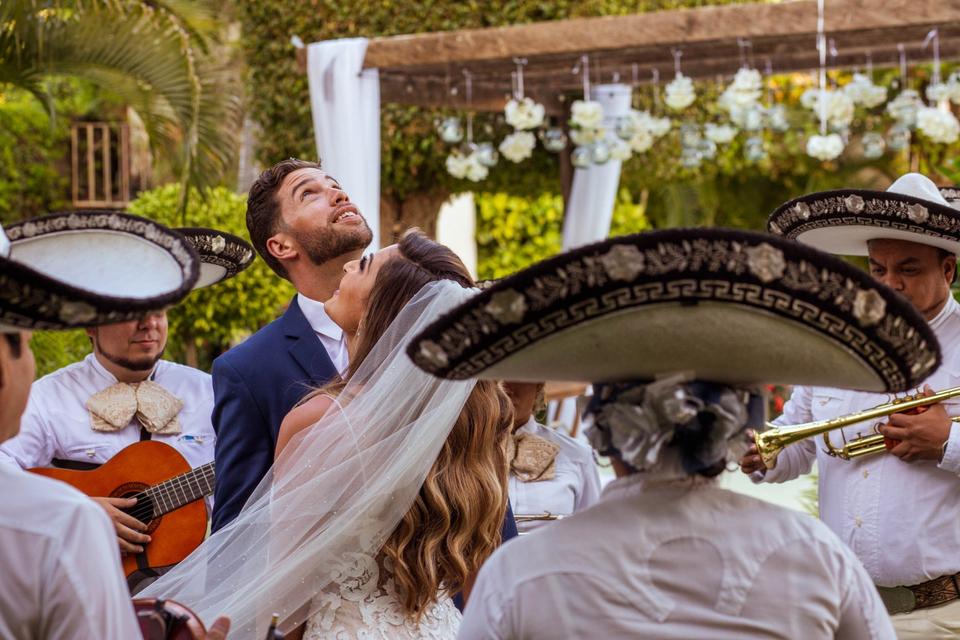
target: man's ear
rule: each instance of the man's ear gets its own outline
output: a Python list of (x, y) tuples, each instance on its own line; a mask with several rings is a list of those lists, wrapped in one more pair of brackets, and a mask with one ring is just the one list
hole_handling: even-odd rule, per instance
[(290, 235), (281, 231), (267, 239), (266, 244), (266, 249), (272, 256), (281, 261), (290, 260), (296, 258), (298, 254), (297, 250)]
[(943, 264), (944, 274), (948, 284), (952, 284), (956, 280), (957, 258), (955, 255), (951, 255), (945, 259)]

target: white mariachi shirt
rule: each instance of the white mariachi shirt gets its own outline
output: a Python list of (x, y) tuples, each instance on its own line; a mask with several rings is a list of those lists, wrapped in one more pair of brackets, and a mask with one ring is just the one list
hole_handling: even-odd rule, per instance
[[(560, 447), (555, 460), (555, 477), (550, 480), (524, 482), (511, 473), (509, 477), (509, 499), (515, 516), (542, 514), (546, 511), (556, 515), (567, 516), (590, 506), (597, 501), (600, 491), (599, 475), (591, 449), (572, 438), (539, 424), (532, 417), (527, 423), (518, 429), (517, 433), (527, 433), (546, 439)], [(518, 521), (517, 526), (520, 533), (527, 533), (550, 522), (545, 520), (535, 521)]]
[[(140, 440), (140, 426), (135, 417), (126, 428), (111, 432), (94, 431), (85, 404), (92, 395), (116, 383), (117, 379), (90, 354), (83, 360), (56, 371), (34, 382), (26, 411), (22, 417), (20, 435), (0, 445), (0, 463), (12, 462), (23, 468), (50, 466), (53, 458), (98, 464), (102, 464), (126, 447)], [(211, 422), (213, 395), (211, 378), (208, 374), (189, 367), (160, 360), (151, 379), (184, 402), (178, 417), (182, 433), (167, 435), (153, 433), (151, 439), (171, 445), (179, 451), (193, 468), (212, 462), (214, 455), (215, 434)]]
[(740, 640), (749, 638), (816, 639), (894, 639), (893, 628), (878, 594), (856, 557), (821, 523), (809, 516), (722, 489), (710, 481), (689, 479), (670, 481), (647, 480), (641, 473), (608, 483), (596, 505), (528, 536), (510, 540), (483, 565), (471, 594), (457, 638), (464, 640), (519, 638), (530, 640), (561, 638), (655, 638), (675, 640), (698, 638)]
[(122, 572), (116, 547), (114, 527), (102, 509), (84, 495), (63, 483), (28, 473), (11, 465), (0, 465), (0, 484), (6, 494), (0, 504), (0, 565), (3, 569), (3, 578), (0, 582), (0, 638), (34, 639), (47, 638), (98, 638), (122, 640), (141, 637)]
[[(754, 481), (783, 482), (809, 472), (815, 459), (818, 467), (820, 517), (860, 558), (874, 582), (881, 586), (909, 586), (942, 576), (960, 573), (960, 426), (955, 422), (951, 428), (945, 456), (941, 462), (923, 460), (908, 463), (886, 453), (845, 460), (827, 455), (822, 437), (808, 439), (787, 447), (781, 453), (774, 469), (753, 474)], [(796, 387), (776, 423), (786, 425), (837, 417), (888, 402), (892, 399), (889, 395), (815, 387)], [(937, 337), (943, 353), (943, 364), (925, 382), (936, 392), (960, 385), (960, 305), (951, 298), (943, 310), (929, 323)], [(848, 441), (863, 433), (869, 434), (879, 421), (844, 427), (843, 434)], [(944, 402), (949, 416), (960, 416), (960, 398)], [(833, 431), (830, 437), (834, 447), (844, 444), (839, 431)]]

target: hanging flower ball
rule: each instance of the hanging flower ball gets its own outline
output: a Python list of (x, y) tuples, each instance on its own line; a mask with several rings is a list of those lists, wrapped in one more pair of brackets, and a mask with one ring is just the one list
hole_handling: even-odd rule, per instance
[(448, 144), (457, 144), (463, 139), (464, 133), (459, 117), (448, 117), (443, 119), (437, 128), (441, 140)]
[(949, 99), (955, 104), (960, 105), (960, 71), (954, 71), (948, 78), (947, 84), (949, 91)]
[(917, 113), (919, 109), (923, 104), (918, 93), (914, 90), (910, 89), (905, 89), (887, 104), (887, 111), (890, 116), (905, 126), (911, 128), (916, 126)]
[(880, 133), (872, 132), (867, 132), (862, 136), (863, 156), (869, 159), (875, 159), (880, 157), (884, 154), (886, 143), (883, 137)]
[(684, 147), (681, 153), (680, 162), (683, 167), (689, 169), (697, 169), (702, 163), (703, 158), (699, 149), (691, 147)]
[(545, 149), (549, 152), (554, 153), (558, 153), (567, 147), (567, 137), (562, 128), (558, 127), (551, 127), (540, 132), (540, 139)]
[(466, 177), (468, 168), (469, 161), (467, 156), (463, 155), (457, 151), (455, 151), (446, 157), (445, 165), (447, 172), (452, 176), (459, 179), (463, 179)]
[(576, 100), (571, 104), (571, 118), (570, 122), (572, 126), (583, 129), (593, 129), (598, 128), (602, 125), (604, 116), (602, 105), (598, 102), (594, 101)]
[(821, 92), (816, 89), (806, 90), (801, 99), (801, 104), (810, 104), (809, 108), (819, 117), (821, 109), (820, 99), (825, 101), (825, 113), (828, 125), (835, 130), (848, 128), (853, 121), (855, 113), (855, 105), (852, 99), (842, 91), (829, 91)]
[(918, 110), (917, 117), (917, 129), (933, 142), (941, 144), (950, 144), (960, 139), (960, 123), (951, 111), (945, 111), (932, 107), (923, 107)]
[(571, 162), (574, 167), (579, 168), (586, 168), (590, 166), (592, 162), (591, 149), (583, 146), (577, 146), (571, 153)]
[(855, 73), (850, 83), (844, 86), (842, 90), (844, 94), (851, 99), (854, 104), (863, 106), (867, 108), (873, 108), (883, 103), (887, 97), (887, 88), (874, 84), (871, 78), (865, 74)]
[(886, 141), (887, 145), (891, 150), (898, 151), (905, 149), (910, 144), (911, 136), (910, 129), (902, 123), (898, 123), (890, 128), (887, 134)]
[(536, 143), (535, 137), (533, 133), (526, 131), (518, 131), (506, 136), (500, 144), (498, 148), (503, 157), (512, 162), (518, 163), (531, 157)]
[(950, 98), (951, 91), (949, 86), (945, 83), (939, 82), (941, 83), (931, 83), (926, 88), (925, 95), (930, 102), (935, 104)]
[(628, 140), (632, 139), (638, 129), (641, 125), (637, 118), (632, 113), (619, 117), (616, 120), (614, 129), (616, 136), (622, 140)]
[(781, 132), (785, 132), (789, 130), (790, 126), (787, 116), (786, 108), (781, 104), (775, 104), (763, 110), (762, 114), (765, 126), (774, 131)]
[(808, 155), (822, 161), (826, 161), (833, 160), (840, 156), (844, 148), (844, 142), (840, 135), (833, 133), (826, 135), (815, 135), (810, 137), (807, 143), (806, 150)]
[(474, 153), (474, 155), (480, 164), (488, 168), (497, 165), (499, 157), (491, 142), (481, 142), (477, 147)]
[(468, 159), (466, 178), (474, 182), (479, 182), (487, 178), (489, 171), (488, 167), (482, 164), (476, 156), (476, 154), (472, 154)]
[(617, 161), (626, 161), (632, 156), (632, 150), (630, 144), (621, 139), (614, 139), (609, 143), (610, 159)]
[(700, 140), (697, 148), (700, 152), (702, 157), (709, 160), (715, 158), (718, 148), (716, 143), (708, 137), (705, 137)]
[(526, 97), (521, 100), (510, 100), (506, 105), (504, 113), (507, 124), (519, 131), (533, 129), (539, 127), (543, 124), (545, 115), (545, 109), (543, 105), (536, 102), (528, 97)]
[(759, 136), (752, 136), (746, 140), (744, 147), (744, 155), (747, 161), (753, 163), (757, 163), (767, 158), (768, 154), (763, 142), (763, 138)]
[(674, 79), (666, 85), (664, 102), (673, 110), (681, 110), (691, 105), (695, 100), (696, 97), (693, 80), (679, 72)]
[(606, 141), (601, 140), (590, 146), (590, 158), (593, 163), (599, 165), (604, 164), (611, 159), (611, 149)]
[(752, 69), (740, 68), (732, 81), (725, 89), (718, 100), (718, 105), (730, 113), (735, 110), (753, 108), (762, 97), (762, 78), (758, 70)]
[(738, 132), (737, 128), (727, 124), (722, 124), (706, 123), (704, 132), (707, 139), (717, 144), (727, 144), (733, 140)]
[(573, 143), (577, 146), (588, 146), (602, 140), (606, 137), (606, 130), (601, 126), (596, 128), (582, 128), (570, 130), (570, 137)]
[(632, 152), (640, 154), (649, 150), (653, 145), (656, 139), (649, 129), (643, 128), (638, 128), (629, 142)]

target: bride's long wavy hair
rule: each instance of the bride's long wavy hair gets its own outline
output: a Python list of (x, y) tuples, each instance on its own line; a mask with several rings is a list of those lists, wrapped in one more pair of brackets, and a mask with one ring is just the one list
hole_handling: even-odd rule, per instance
[[(406, 613), (416, 620), (441, 592), (455, 594), (463, 588), (468, 577), (476, 572), (500, 543), (501, 527), (507, 504), (507, 467), (504, 443), (512, 423), (512, 405), (506, 393), (494, 381), (478, 381), (427, 476), (415, 501), (380, 550), (391, 562), (396, 588)], [(476, 285), (460, 259), (449, 248), (430, 239), (418, 230), (410, 230), (398, 242), (398, 253), (382, 266), (376, 277), (351, 350), (350, 366), (345, 378), (349, 380), (403, 308), (423, 286), (438, 280), (453, 280), (465, 288)], [(326, 392), (337, 391), (344, 383), (328, 386)]]

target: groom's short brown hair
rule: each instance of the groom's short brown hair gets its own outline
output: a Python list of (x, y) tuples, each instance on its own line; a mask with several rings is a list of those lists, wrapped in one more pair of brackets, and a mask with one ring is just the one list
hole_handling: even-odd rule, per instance
[(281, 217), (280, 204), (276, 197), (278, 191), (286, 176), (294, 171), (305, 168), (321, 169), (321, 163), (306, 161), (294, 158), (289, 158), (274, 165), (260, 174), (249, 190), (247, 204), (246, 223), (252, 244), (259, 255), (276, 274), (285, 279), (289, 279), (286, 269), (278, 259), (269, 253), (266, 246), (267, 240), (281, 229)]

